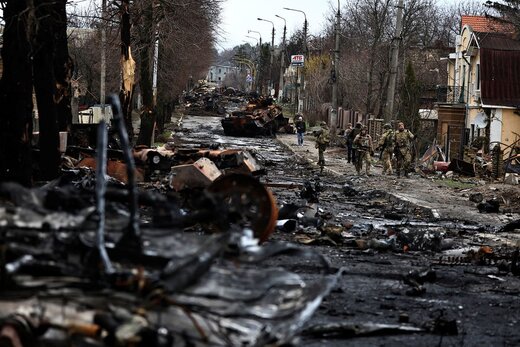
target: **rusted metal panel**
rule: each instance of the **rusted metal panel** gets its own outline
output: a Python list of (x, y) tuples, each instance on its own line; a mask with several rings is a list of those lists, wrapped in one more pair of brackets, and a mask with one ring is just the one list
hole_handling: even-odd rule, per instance
[[(222, 203), (230, 207), (242, 220), (247, 221), (248, 226), (253, 230), (254, 235), (261, 242), (265, 242), (275, 229), (278, 216), (278, 208), (275, 200), (271, 192), (264, 187), (264, 185), (255, 178), (248, 175), (232, 174), (223, 176), (211, 184), (207, 190), (211, 193), (216, 195)], [(240, 220), (235, 221), (240, 223)]]
[(515, 107), (520, 106), (520, 50), (516, 51), (509, 51), (490, 49), (481, 49), (481, 56), (480, 60), (481, 68), (481, 95), (482, 103), (488, 105), (512, 106)]
[[(112, 177), (124, 183), (128, 183), (127, 166), (126, 164), (120, 161), (114, 160), (107, 160), (107, 172), (108, 176)], [(93, 169), (97, 169), (96, 159), (93, 157), (86, 157), (80, 161), (76, 166), (78, 168), (83, 167), (87, 167)], [(144, 175), (142, 170), (136, 169), (134, 174), (137, 182), (144, 182)]]
[(222, 175), (222, 174), (215, 164), (207, 158), (201, 158), (194, 163), (176, 166), (172, 168), (172, 177), (170, 183), (170, 185), (174, 190), (179, 191), (190, 188), (203, 188), (208, 186), (215, 180)]

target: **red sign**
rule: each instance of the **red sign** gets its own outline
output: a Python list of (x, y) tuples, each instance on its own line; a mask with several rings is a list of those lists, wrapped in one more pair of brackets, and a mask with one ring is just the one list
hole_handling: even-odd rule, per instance
[(303, 66), (304, 64), (304, 59), (305, 61), (304, 55), (291, 55), (291, 65), (296, 66)]

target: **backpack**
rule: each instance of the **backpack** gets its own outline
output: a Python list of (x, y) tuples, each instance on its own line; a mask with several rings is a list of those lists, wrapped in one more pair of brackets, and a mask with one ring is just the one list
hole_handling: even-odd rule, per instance
[(318, 138), (318, 143), (328, 145), (330, 141), (330, 133), (328, 130), (324, 129), (323, 129), (320, 134)]

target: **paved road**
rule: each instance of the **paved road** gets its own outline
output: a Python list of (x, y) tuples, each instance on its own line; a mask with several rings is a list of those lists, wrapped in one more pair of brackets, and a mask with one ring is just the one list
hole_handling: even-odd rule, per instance
[[(309, 325), (319, 325), (323, 323), (380, 324), (394, 324), (407, 319), (415, 327), (436, 327), (437, 333), (402, 334), (388, 330), (379, 336), (371, 334), (366, 337), (331, 337), (301, 336), (300, 345), (311, 346), (456, 346), (492, 345), (507, 346), (520, 345), (520, 333), (518, 326), (520, 319), (520, 279), (508, 273), (499, 273), (495, 264), (480, 265), (469, 263), (444, 265), (438, 261), (443, 252), (463, 256), (469, 247), (474, 249), (495, 239), (495, 254), (509, 254), (513, 249), (503, 245), (518, 242), (516, 235), (500, 235), (489, 233), (490, 227), (515, 216), (482, 217), (469, 210), (474, 208), (460, 195), (453, 201), (447, 192), (418, 177), (399, 180), (377, 175), (366, 178), (355, 177), (353, 167), (347, 164), (342, 153), (329, 150), (327, 157), (327, 173), (319, 178), (326, 191), (320, 194), (319, 216), (325, 224), (318, 228), (300, 225), (294, 232), (275, 232), (273, 239), (307, 243), (309, 248), (320, 252), (329, 258), (333, 267), (345, 269), (345, 273), (336, 289), (324, 300)], [(185, 132), (177, 135), (181, 141), (197, 146), (201, 143), (220, 143), (225, 146), (253, 149), (269, 170), (265, 181), (301, 183), (315, 178), (319, 169), (313, 164), (317, 161), (317, 153), (310, 137), (306, 137), (305, 146), (297, 147), (295, 135), (279, 135), (277, 140), (269, 138), (235, 138), (224, 136), (218, 118), (188, 117), (184, 119)], [(282, 265), (304, 276), (311, 277), (319, 275), (319, 267), (307, 260), (276, 258), (266, 265)], [(424, 283), (424, 292), (413, 292), (412, 287), (403, 280), (411, 271), (432, 270), (436, 276), (432, 283)], [(415, 236), (407, 253), (395, 248), (387, 249), (376, 242), (389, 240), (388, 235), (395, 233), (402, 236)], [(303, 203), (296, 189), (272, 188), (279, 205)], [(348, 197), (343, 194), (342, 187), (346, 182), (358, 190), (358, 196)], [(339, 228), (341, 236), (326, 232), (331, 228)], [(430, 209), (438, 211), (437, 218), (426, 212)], [(456, 327), (456, 335), (447, 335), (451, 328)], [(426, 207), (422, 209), (410, 201)], [(459, 222), (466, 219), (474, 222)]]
[[(468, 200), (468, 191), (458, 191), (442, 185), (438, 181), (425, 179), (416, 174), (411, 174), (409, 178), (398, 179), (394, 176), (385, 176), (381, 175), (382, 165), (378, 164), (371, 169), (373, 176), (357, 178), (358, 183), (369, 189), (383, 189), (398, 199), (405, 200), (428, 209), (440, 219), (457, 219), (491, 225), (501, 225), (520, 218), (520, 212), (504, 214), (483, 214), (479, 212), (474, 203)], [(325, 152), (326, 164), (325, 170), (337, 177), (356, 177), (356, 171), (353, 164), (347, 162), (345, 149), (340, 148), (332, 148)], [(289, 134), (279, 134), (277, 138), (282, 143), (291, 151), (304, 160), (316, 165), (318, 158), (317, 150), (314, 145), (314, 138), (307, 134), (303, 147), (297, 146), (296, 135)], [(516, 191), (520, 195), (520, 187)]]

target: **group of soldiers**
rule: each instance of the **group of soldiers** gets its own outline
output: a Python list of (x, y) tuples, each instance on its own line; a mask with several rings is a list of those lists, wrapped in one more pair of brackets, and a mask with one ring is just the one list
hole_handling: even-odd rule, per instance
[[(380, 151), (380, 159), (383, 163), (382, 175), (393, 175), (393, 167), (392, 162), (395, 154), (396, 164), (395, 170), (398, 178), (402, 172), (407, 178), (412, 158), (412, 142), (415, 137), (407, 128), (406, 130), (403, 122), (397, 123), (397, 130), (393, 130), (391, 125), (387, 123), (383, 127), (384, 131), (375, 148), (367, 127), (358, 122), (353, 129), (352, 124), (348, 124), (345, 134), (347, 149), (347, 161), (354, 164), (358, 175), (362, 174), (363, 166), (367, 176), (371, 175), (370, 170), (374, 154), (374, 150)], [(321, 121), (319, 130), (312, 132), (316, 139), (316, 147), (318, 150), (318, 163), (322, 172), (325, 165), (324, 153), (330, 142), (330, 131), (326, 122)], [(305, 122), (302, 115), (298, 114), (295, 120), (295, 125), (297, 133), (298, 146), (303, 146), (303, 140), (306, 129)]]
[[(393, 168), (392, 163), (394, 155), (396, 159), (396, 170), (397, 177), (401, 177), (401, 172), (407, 177), (411, 162), (412, 156), (411, 148), (414, 135), (405, 127), (403, 122), (399, 122), (396, 130), (394, 131), (390, 124), (385, 124), (383, 133), (377, 144), (375, 149), (381, 152), (380, 158), (383, 163), (383, 175), (393, 175)], [(370, 171), (374, 149), (372, 138), (368, 133), (367, 127), (358, 122), (353, 129), (350, 123), (345, 131), (345, 135), (347, 146), (347, 161), (354, 164), (358, 175), (362, 174), (363, 166), (367, 176), (371, 175)], [(320, 122), (320, 130), (314, 132), (316, 139), (316, 146), (319, 155), (318, 164), (322, 171), (325, 164), (324, 153), (330, 142), (330, 131), (325, 121)], [(298, 139), (299, 146), (303, 140), (299, 134)], [(297, 119), (302, 122), (302, 118)]]
[[(375, 149), (380, 151), (383, 164), (383, 174), (393, 175), (393, 171), (392, 162), (394, 154), (397, 162), (396, 169), (397, 178), (401, 176), (401, 172), (407, 177), (412, 158), (411, 147), (414, 136), (407, 128), (406, 130), (403, 122), (399, 122), (397, 130), (393, 130), (390, 124), (384, 124), (384, 131)], [(368, 133), (367, 127), (358, 122), (353, 129), (350, 123), (345, 132), (347, 144), (347, 160), (354, 163), (358, 175), (360, 175), (364, 165), (366, 175), (370, 175), (371, 161), (374, 154), (374, 147), (371, 136)]]

